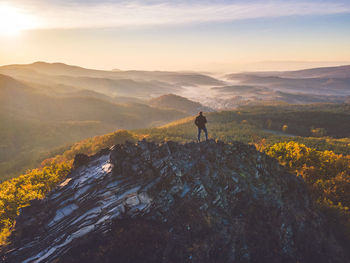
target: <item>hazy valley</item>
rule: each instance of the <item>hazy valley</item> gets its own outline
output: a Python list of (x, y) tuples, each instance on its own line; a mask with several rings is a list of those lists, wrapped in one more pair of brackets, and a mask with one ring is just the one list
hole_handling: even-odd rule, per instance
[(349, 85), (350, 67), (346, 66), (283, 72), (259, 72), (232, 74), (221, 76), (190, 72), (134, 71), (123, 71), (119, 70), (107, 71), (89, 69), (57, 63), (36, 62), (32, 64), (22, 65), (10, 65), (0, 67), (0, 87), (1, 113), (0, 172), (2, 178), (12, 176), (26, 168), (33, 167), (38, 164), (39, 160), (78, 140), (120, 129), (133, 129), (160, 126), (174, 120), (193, 115), (200, 111), (205, 112), (234, 109), (243, 105), (253, 105), (277, 103), (306, 104), (324, 102), (342, 103), (349, 101), (350, 91)]

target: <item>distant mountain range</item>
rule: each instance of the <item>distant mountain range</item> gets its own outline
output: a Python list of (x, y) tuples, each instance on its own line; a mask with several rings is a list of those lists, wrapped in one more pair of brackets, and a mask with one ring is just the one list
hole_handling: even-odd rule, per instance
[[(71, 89), (67, 86), (51, 86), (46, 83), (39, 85), (23, 82), (8, 76), (0, 74), (0, 119), (1, 123), (0, 136), (0, 177), (6, 177), (15, 172), (21, 171), (22, 167), (29, 167), (31, 163), (37, 165), (36, 160), (41, 158), (40, 156), (57, 147), (89, 137), (106, 133), (119, 129), (132, 129), (158, 126), (190, 115), (189, 107), (184, 110), (171, 107), (167, 108), (155, 105), (148, 105), (147, 101), (129, 97), (113, 97), (87, 89)], [(191, 104), (190, 100), (177, 96), (177, 103)], [(192, 102), (194, 108), (198, 107), (197, 103)]]
[(58, 63), (53, 63), (37, 62), (32, 64), (0, 66), (0, 73), (11, 76), (19, 80), (37, 85), (45, 83), (51, 86), (56, 86), (56, 92), (63, 91), (63, 87), (69, 86), (72, 89), (87, 89), (106, 94), (110, 96), (129, 96), (147, 99), (168, 93), (179, 92), (183, 86), (212, 85), (221, 85), (223, 82), (209, 76), (195, 73), (148, 71), (110, 71), (94, 70)]
[(217, 109), (231, 109), (243, 104), (253, 104), (268, 101), (281, 101), (289, 103), (334, 102), (344, 102), (349, 100), (350, 92), (350, 66), (326, 67), (292, 71), (280, 71), (250, 72), (229, 74), (222, 80), (206, 74), (191, 72), (145, 71), (130, 70), (126, 71), (118, 70), (107, 71), (90, 69), (58, 63), (35, 62), (31, 64), (0, 66), (0, 74), (8, 75), (48, 95), (70, 96), (74, 93), (78, 94), (91, 92), (88, 97), (97, 97), (106, 99), (113, 102), (122, 103), (138, 102), (147, 104), (150, 99), (169, 94), (176, 94)]
[(350, 100), (350, 66), (339, 66), (337, 67), (329, 67), (309, 69), (294, 71), (283, 71), (279, 72), (273, 71), (251, 72), (238, 73), (230, 74), (225, 76), (229, 82), (231, 81), (234, 85), (229, 85), (213, 87), (212, 90), (216, 92), (218, 98), (226, 97), (222, 104), (229, 108), (245, 104), (253, 104), (260, 103), (264, 101), (281, 101), (291, 103), (304, 104), (318, 102), (346, 102)]
[(36, 62), (32, 64), (0, 66), (0, 176), (5, 177), (26, 167), (37, 165), (37, 161), (53, 149), (88, 137), (106, 133), (119, 129), (133, 129), (159, 126), (181, 118), (196, 114), (200, 111), (209, 111), (234, 108), (241, 105), (280, 102), (303, 104), (318, 102), (343, 102), (350, 101), (350, 66), (320, 68), (285, 72), (251, 72), (227, 75), (225, 79), (220, 79), (201, 73), (190, 72), (97, 70), (57, 63)]
[(271, 71), (263, 72), (253, 72), (253, 74), (257, 74), (270, 75), (289, 78), (350, 78), (350, 65), (343, 65), (345, 66), (327, 67), (323, 67), (307, 69), (292, 71), (287, 71), (275, 72)]
[(230, 80), (236, 80), (245, 85), (251, 85), (269, 88), (275, 90), (304, 93), (308, 93), (320, 95), (331, 95), (335, 96), (340, 95), (350, 95), (350, 66), (340, 66), (338, 67), (332, 67), (318, 68), (294, 71), (280, 72), (252, 72), (235, 74), (231, 74), (227, 76)]
[[(159, 109), (141, 103), (119, 104), (113, 103), (112, 100), (102, 94), (89, 91), (82, 91), (63, 96), (50, 96), (46, 94), (42, 94), (39, 90), (26, 85), (8, 76), (0, 75), (0, 87), (1, 113), (28, 120), (49, 121), (49, 122), (60, 121), (84, 121), (93, 120), (115, 126), (115, 128), (134, 128), (152, 125), (152, 121), (166, 121), (186, 115), (180, 111)], [(145, 119), (145, 114), (148, 114), (148, 119)]]

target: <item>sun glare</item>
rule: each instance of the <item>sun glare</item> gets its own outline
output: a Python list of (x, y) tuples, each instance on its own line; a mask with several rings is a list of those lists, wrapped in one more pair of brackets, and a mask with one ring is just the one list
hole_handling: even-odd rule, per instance
[(18, 9), (10, 6), (4, 5), (0, 5), (0, 36), (14, 36), (18, 35), (24, 30), (32, 29), (36, 27), (36, 23), (35, 19), (31, 16), (22, 12)]

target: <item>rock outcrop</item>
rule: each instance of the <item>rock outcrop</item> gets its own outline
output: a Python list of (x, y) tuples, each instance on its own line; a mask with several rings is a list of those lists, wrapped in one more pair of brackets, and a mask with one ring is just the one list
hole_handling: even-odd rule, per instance
[(236, 142), (230, 145), (213, 141), (180, 145), (171, 141), (160, 145), (144, 141), (135, 144), (118, 145), (90, 157), (79, 155), (75, 162), (75, 167), (69, 177), (43, 200), (32, 201), (31, 206), (24, 208), (17, 220), (16, 229), (11, 237), (11, 244), (3, 258), (7, 262), (65, 262), (216, 262), (320, 262), (348, 262), (344, 251), (324, 225), (323, 218), (313, 206), (303, 180), (289, 173), (274, 160), (250, 146)]

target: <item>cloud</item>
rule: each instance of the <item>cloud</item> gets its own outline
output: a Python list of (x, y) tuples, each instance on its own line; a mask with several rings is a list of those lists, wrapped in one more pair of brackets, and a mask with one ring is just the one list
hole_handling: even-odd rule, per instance
[(270, 17), (320, 15), (346, 13), (350, 13), (350, 5), (340, 2), (323, 2), (273, 1), (250, 1), (230, 3), (224, 1), (220, 1), (213, 3), (209, 1), (111, 1), (96, 1), (92, 0), (86, 1), (73, 0), (59, 1), (28, 0), (21, 2), (14, 0), (10, 3), (17, 1), (17, 4), (27, 12), (38, 18), (40, 28), (88, 28), (111, 27), (139, 26), (150, 25), (166, 25), (187, 24), (211, 22), (222, 22), (246, 19), (250, 19)]

